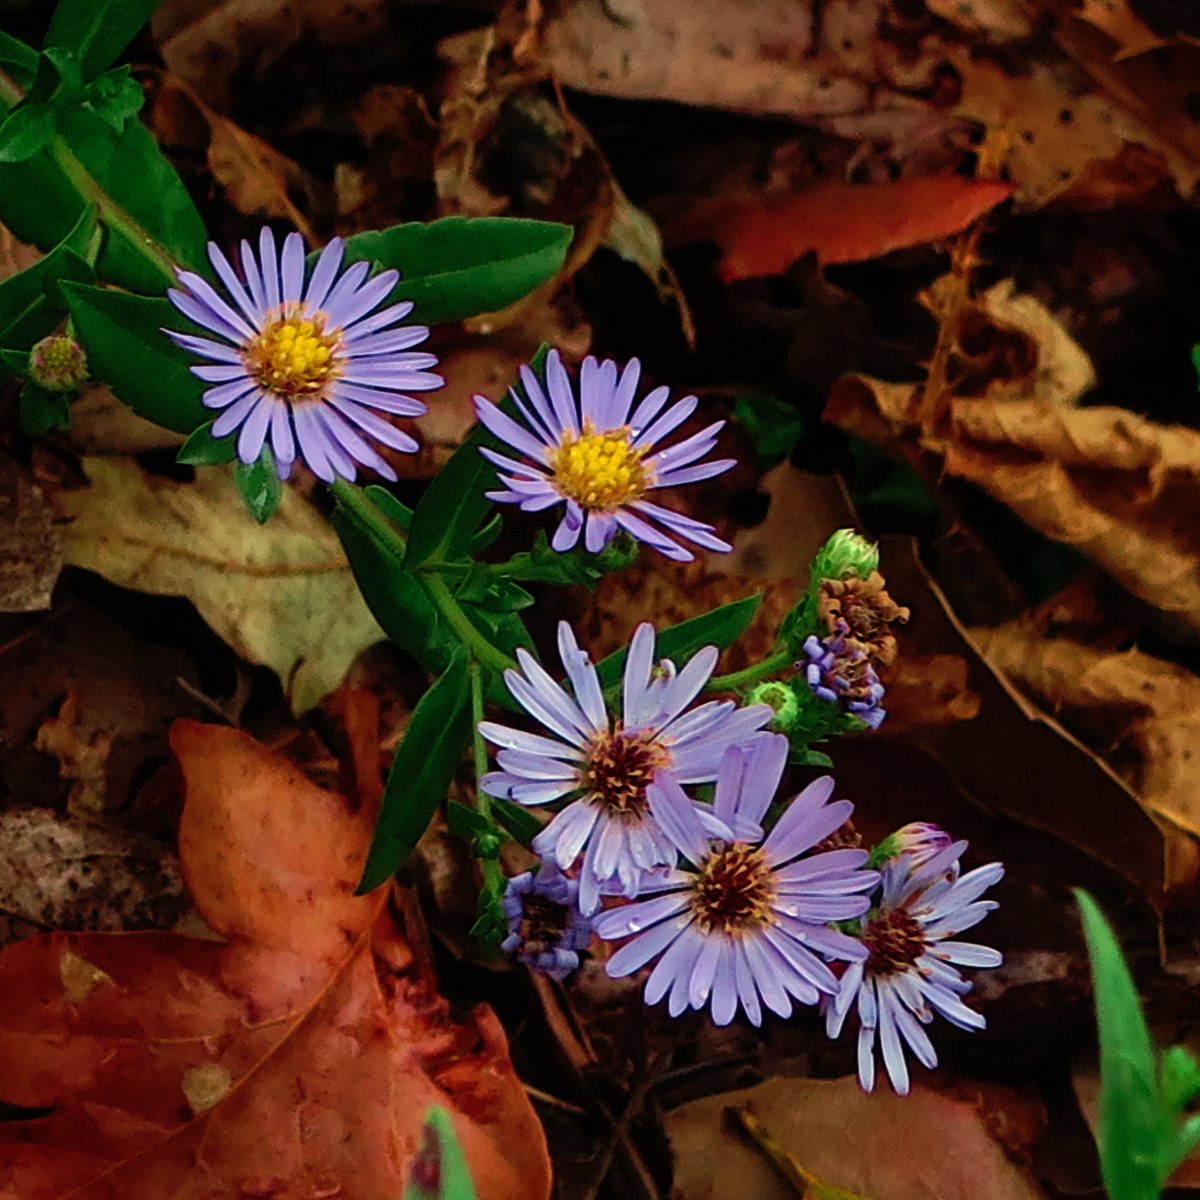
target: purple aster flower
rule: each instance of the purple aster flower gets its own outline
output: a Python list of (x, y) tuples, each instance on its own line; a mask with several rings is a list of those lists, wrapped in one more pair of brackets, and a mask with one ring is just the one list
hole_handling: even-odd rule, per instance
[[(506, 671), (506, 682), (513, 697), (555, 736), (530, 733), (487, 721), (479, 723), (480, 734), (501, 748), (497, 758), (501, 770), (487, 774), (481, 783), (488, 792), (530, 806), (547, 804), (576, 793), (578, 797), (555, 815), (533, 841), (533, 850), (568, 870), (582, 854), (580, 905), (585, 915), (595, 911), (603, 885), (616, 878), (627, 896), (635, 895), (645, 870), (677, 862), (676, 845), (651, 816), (645, 797), (656, 772), (686, 784), (716, 780), (724, 749), (755, 734), (772, 716), (767, 705), (741, 708), (729, 701), (711, 701), (689, 708), (713, 672), (719, 654), (714, 647), (703, 648), (679, 672), (669, 659), (654, 665), (655, 632), (647, 623), (636, 629), (626, 659), (621, 713), (609, 716), (597, 671), (565, 621), (559, 624), (558, 647), (572, 692), (561, 687), (525, 650), (517, 650), (521, 671)], [(706, 806), (698, 806), (713, 828), (725, 829)]]
[(650, 502), (645, 495), (657, 489), (695, 482), (715, 476), (735, 465), (735, 459), (698, 461), (713, 449), (725, 421), (718, 421), (672, 446), (656, 449), (659, 443), (692, 415), (700, 402), (692, 395), (668, 406), (669, 388), (654, 388), (634, 407), (641, 363), (633, 358), (620, 373), (615, 362), (587, 357), (581, 366), (578, 401), (557, 350), (547, 354), (545, 391), (528, 365), (521, 368), (520, 377), (528, 403), (514, 391), (509, 394), (524, 424), (511, 418), (485, 397), (475, 396), (477, 417), (494, 435), (525, 457), (521, 460), (484, 448), (480, 451), (499, 467), (504, 490), (487, 493), (494, 501), (517, 504), (525, 511), (539, 511), (564, 503), (566, 509), (551, 542), (560, 553), (576, 546), (582, 532), (586, 550), (597, 553), (621, 530), (677, 561), (690, 561), (694, 554), (674, 539), (679, 537), (710, 550), (729, 551), (730, 545), (716, 536), (713, 527)]
[(248, 241), (241, 241), (241, 278), (215, 244), (208, 243), (209, 258), (230, 300), (197, 273), (178, 272), (184, 291), (172, 289), (167, 295), (180, 312), (221, 340), (164, 330), (177, 344), (209, 361), (192, 372), (213, 386), (203, 394), (204, 406), (220, 411), (211, 429), (217, 439), (238, 431), (236, 450), (242, 463), (253, 463), (268, 442), (280, 477), (286, 479), (297, 456), (326, 483), (339, 476), (353, 481), (358, 463), (391, 480), (398, 477), (367, 439), (407, 453), (417, 450), (417, 442), (378, 414), (383, 413), (412, 417), (427, 411), (422, 402), (404, 393), (437, 389), (443, 380), (429, 370), (438, 361), (432, 354), (408, 352), (428, 337), (427, 326), (392, 328), (413, 310), (408, 300), (379, 309), (395, 287), (400, 273), (389, 269), (368, 280), (370, 264), (358, 261), (341, 272), (344, 243), (336, 238), (323, 249), (307, 281), (303, 238), (295, 231), (285, 238), (280, 253), (270, 228), (262, 228), (257, 258)]
[(810, 634), (802, 648), (808, 659), (796, 663), (797, 669), (803, 671), (810, 689), (819, 699), (838, 704), (872, 729), (878, 729), (887, 714), (881, 706), (885, 691), (865, 651), (847, 641), (848, 625), (840, 620), (837, 631), (823, 638)]
[(586, 949), (591, 937), (591, 920), (578, 911), (579, 881), (564, 876), (553, 861), (543, 861), (536, 874), (528, 872), (509, 879), (501, 905), (508, 921), (509, 934), (500, 947), (507, 953), (512, 954), (532, 969), (560, 980), (579, 967), (579, 951)]
[[(813, 782), (792, 800), (765, 840), (713, 838), (673, 778), (660, 774), (648, 790), (649, 806), (663, 829), (695, 869), (661, 872), (652, 889), (660, 893), (655, 898), (608, 910), (595, 921), (595, 932), (604, 939), (631, 938), (608, 960), (607, 971), (613, 978), (626, 976), (658, 958), (645, 986), (645, 1002), (652, 1005), (667, 996), (671, 1016), (710, 1005), (714, 1022), (728, 1025), (740, 1005), (753, 1025), (761, 1024), (763, 1005), (782, 1017), (790, 1016), (794, 1000), (806, 1005), (837, 992), (838, 982), (825, 960), (863, 960), (868, 952), (861, 942), (829, 927), (829, 922), (856, 918), (865, 912), (879, 873), (863, 869), (868, 854), (860, 849), (841, 849), (800, 857), (847, 821), (854, 807), (847, 801), (828, 802), (834, 783), (828, 776)], [(763, 735), (754, 748), (730, 747), (722, 760), (714, 802), (715, 815), (729, 826), (758, 824), (772, 802), (787, 762), (788, 740), (781, 735)]]
[(875, 857), (880, 862), (885, 862), (898, 855), (908, 856), (910, 868), (915, 870), (949, 847), (953, 840), (947, 832), (936, 824), (924, 822), (913, 822), (905, 825), (885, 839), (875, 851)]
[(1004, 867), (994, 862), (960, 876), (957, 863), (968, 843), (960, 840), (919, 864), (906, 853), (892, 859), (883, 867), (879, 905), (863, 920), (862, 941), (868, 957), (847, 967), (837, 994), (826, 1010), (827, 1034), (837, 1037), (855, 1000), (860, 1024), (858, 1043), (858, 1076), (863, 1089), (871, 1091), (875, 1081), (875, 1046), (878, 1033), (884, 1063), (896, 1093), (903, 1095), (910, 1089), (905, 1047), (927, 1068), (937, 1066), (937, 1056), (923, 1026), (931, 1022), (936, 1012), (960, 1028), (974, 1030), (986, 1027), (984, 1017), (964, 1004), (961, 998), (972, 988), (956, 967), (992, 968), (1002, 964), (1001, 953), (983, 945), (955, 940), (956, 935), (980, 922), (997, 904), (979, 897), (1003, 877)]

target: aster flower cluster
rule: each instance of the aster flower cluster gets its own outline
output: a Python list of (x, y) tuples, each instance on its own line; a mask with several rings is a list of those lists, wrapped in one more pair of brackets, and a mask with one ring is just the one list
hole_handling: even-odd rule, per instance
[[(820, 778), (791, 799), (767, 830), (790, 750), (787, 737), (762, 731), (773, 710), (711, 701), (689, 708), (715, 666), (715, 651), (700, 651), (679, 672), (669, 660), (653, 664), (654, 632), (640, 625), (627, 654), (619, 714), (609, 713), (599, 675), (565, 623), (559, 628), (559, 650), (570, 688), (560, 686), (526, 653), (507, 680), (512, 696), (554, 736), (483, 722), (479, 731), (499, 749), (499, 770), (483, 777), (485, 790), (536, 809), (566, 801), (532, 840), (543, 866), (511, 882), (504, 903), (510, 926), (505, 948), (533, 967), (563, 979), (592, 937), (622, 943), (605, 963), (608, 975), (619, 979), (648, 968), (643, 991), (648, 1005), (666, 1001), (669, 1015), (708, 1009), (715, 1024), (728, 1024), (740, 1013), (757, 1026), (767, 1010), (786, 1019), (798, 1005), (823, 1008), (830, 1037), (839, 1036), (852, 1010), (859, 1025), (859, 1080), (871, 1090), (877, 1042), (896, 1091), (909, 1089), (904, 1047), (927, 1067), (938, 1061), (924, 1028), (936, 1014), (963, 1028), (981, 1028), (984, 1019), (961, 1001), (970, 987), (957, 968), (998, 965), (996, 951), (954, 939), (996, 906), (979, 898), (1003, 873), (998, 863), (960, 876), (959, 861), (967, 847), (931, 824), (908, 825), (868, 852), (849, 823), (853, 805), (833, 797), (833, 779)], [(716, 783), (710, 803), (693, 794), (691, 784)]]

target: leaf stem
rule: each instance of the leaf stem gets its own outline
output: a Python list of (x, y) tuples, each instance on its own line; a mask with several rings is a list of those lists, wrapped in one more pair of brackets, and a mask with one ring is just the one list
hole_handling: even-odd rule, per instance
[[(175, 284), (177, 263), (163, 245), (145, 230), (138, 221), (114, 200), (83, 164), (61, 135), (56, 134), (46, 146), (46, 151), (82, 198), (95, 205), (99, 219), (111, 229), (120, 232), (127, 240), (161, 275), (167, 284)], [(0, 101), (10, 108), (21, 101), (25, 94), (20, 86), (5, 73), (0, 71)]]
[(705, 691), (737, 691), (757, 683), (765, 677), (776, 673), (790, 666), (793, 661), (793, 655), (785, 650), (780, 650), (766, 659), (735, 672), (711, 678), (706, 687)]
[[(484, 717), (484, 695), (483, 672), (479, 663), (473, 659), (469, 665), (471, 694), (473, 758), (476, 781), (475, 795), (477, 812), (489, 822), (493, 822), (491, 798), (483, 786), (483, 780), (488, 768), (487, 750), (479, 726)], [(498, 901), (502, 897), (505, 886), (505, 878), (498, 859), (490, 857), (480, 859), (484, 893), (489, 893)]]
[[(490, 642), (470, 619), (442, 577), (434, 570), (422, 571), (416, 573), (430, 598), (476, 662), (492, 670), (501, 671), (517, 665), (506, 654)], [(403, 555), (406, 544), (404, 536), (369, 499), (361, 489), (339, 478), (328, 487), (338, 503), (356, 514), (385, 545), (389, 545), (399, 557)]]

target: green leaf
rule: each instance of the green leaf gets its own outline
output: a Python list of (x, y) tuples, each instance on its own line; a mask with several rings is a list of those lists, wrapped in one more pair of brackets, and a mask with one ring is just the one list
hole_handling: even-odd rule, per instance
[(368, 485), (363, 489), (366, 495), (379, 510), (394, 524), (403, 531), (407, 532), (411, 526), (414, 512), (384, 487), (377, 485)]
[(528, 809), (521, 805), (498, 797), (492, 797), (492, 810), (500, 824), (518, 841), (527, 846), (545, 826)]
[(146, 258), (145, 244), (155, 242), (165, 254), (184, 265), (196, 266), (204, 262), (205, 228), (180, 178), (148, 131), (135, 119), (119, 135), (93, 113), (80, 106), (58, 113), (59, 135), (52, 146), (21, 163), (0, 163), (0, 220), (20, 239), (47, 251), (66, 236), (88, 206), (94, 204), (109, 233), (101, 249), (96, 271), (110, 282), (142, 292), (161, 292), (166, 284), (162, 269)]
[(125, 48), (158, 7), (160, 0), (59, 0), (44, 41), (47, 47), (63, 47), (75, 51), (82, 63), (85, 77), (90, 78), (105, 70)]
[(236, 457), (236, 440), (233, 434), (218, 439), (211, 434), (212, 421), (196, 429), (186, 440), (176, 456), (176, 462), (186, 465), (201, 466), (211, 466), (222, 465), (233, 461)]
[(32, 102), (13, 109), (0, 127), (0, 163), (22, 163), (43, 150), (55, 134), (54, 111), (49, 104)]
[(0, 64), (21, 88), (29, 88), (37, 72), (39, 57), (38, 53), (34, 48), (0, 30)]
[(1154, 1200), (1163, 1181), (1159, 1176), (1160, 1121), (1154, 1049), (1132, 978), (1112, 929), (1091, 896), (1077, 888), (1074, 893), (1079, 906), (1090, 955), (1100, 1046), (1101, 1085), (1098, 1142), (1103, 1180), (1110, 1200)]
[[(0, 341), (7, 346), (30, 346), (55, 330), (66, 310), (66, 301), (56, 284), (63, 281), (89, 282), (94, 279), (94, 272), (82, 257), (96, 227), (94, 209), (89, 206), (61, 243), (34, 265), (0, 283)], [(22, 363), (19, 372), (25, 374), (26, 363)]]
[(21, 390), (19, 400), (19, 419), (23, 431), (30, 436), (40, 436), (56, 428), (68, 428), (70, 423), (70, 396), (62, 393), (51, 393), (30, 382), (26, 382)]
[(265, 524), (278, 508), (283, 494), (283, 485), (276, 472), (272, 453), (269, 446), (265, 445), (256, 462), (248, 465), (238, 461), (234, 473), (235, 483), (250, 512), (259, 524)]
[(375, 526), (353, 507), (339, 500), (332, 515), (332, 522), (345, 551), (357, 584), (371, 612), (390, 639), (413, 656), (428, 672), (437, 673), (445, 669), (457, 640), (452, 631), (444, 628), (429, 595), (414, 574), (404, 565), (403, 558)]
[(421, 1145), (409, 1169), (409, 1178), (402, 1200), (476, 1200), (476, 1194), (464, 1154), (458, 1142), (451, 1119), (441, 1107), (433, 1106), (427, 1114)]
[(211, 414), (200, 404), (204, 385), (188, 369), (193, 360), (161, 332), (163, 327), (183, 328), (188, 324), (166, 299), (144, 297), (75, 283), (62, 284), (78, 338), (86, 350), (92, 375), (108, 383), (118, 397), (139, 415), (163, 427), (188, 434), (207, 422)]
[[(405, 563), (412, 569), (459, 560), (467, 556), (479, 526), (492, 504), (483, 493), (495, 484), (495, 467), (479, 452), (482, 445), (495, 445), (495, 441), (482, 424), (478, 423), (427, 487), (414, 511)], [(541, 375), (548, 347), (542, 345), (530, 365), (537, 376)]]
[(130, 67), (124, 66), (102, 74), (85, 90), (85, 102), (96, 115), (118, 134), (123, 132), (131, 119), (138, 113), (144, 104), (145, 97), (140, 84), (133, 78)]
[[(656, 639), (656, 652), (660, 658), (668, 658), (678, 664), (708, 644), (724, 649), (738, 639), (748, 628), (762, 600), (762, 595), (754, 595), (722, 606), (659, 632)], [(596, 664), (602, 687), (606, 689), (615, 686), (620, 681), (624, 668), (628, 647), (624, 647)]]
[(425, 831), (462, 760), (470, 728), (470, 701), (467, 651), (459, 647), (444, 672), (417, 704), (395, 755), (383, 796), (381, 810), (357, 893), (363, 894), (382, 884), (403, 864)]
[(402, 280), (390, 300), (411, 299), (415, 304), (415, 317), (423, 323), (440, 323), (503, 309), (555, 276), (563, 264), (573, 231), (566, 225), (521, 219), (448, 217), (428, 224), (414, 222), (352, 236), (346, 243), (347, 260), (368, 260), (402, 272)]

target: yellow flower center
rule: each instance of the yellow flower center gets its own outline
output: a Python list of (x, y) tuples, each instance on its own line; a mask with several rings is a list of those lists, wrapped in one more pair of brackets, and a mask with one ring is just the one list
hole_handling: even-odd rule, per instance
[(607, 510), (616, 508), (640, 496), (647, 487), (647, 473), (641, 461), (645, 451), (631, 447), (632, 433), (627, 427), (596, 433), (585, 427), (581, 436), (564, 435), (564, 441), (551, 457), (551, 466), (561, 492), (588, 510)]
[(740, 842), (712, 854), (702, 866), (693, 886), (691, 904), (698, 925), (705, 932), (717, 930), (726, 934), (737, 934), (772, 923), (771, 906), (775, 893), (770, 869), (761, 850)]
[(247, 368), (263, 389), (289, 399), (314, 395), (321, 390), (336, 369), (337, 363), (334, 353), (339, 339), (337, 335), (324, 333), (325, 317), (320, 313), (309, 315), (301, 311), (292, 315), (280, 317), (267, 325), (244, 349), (244, 357)]

